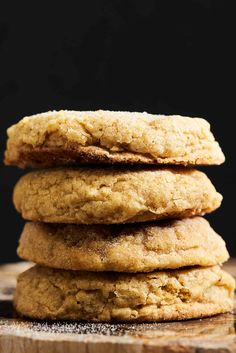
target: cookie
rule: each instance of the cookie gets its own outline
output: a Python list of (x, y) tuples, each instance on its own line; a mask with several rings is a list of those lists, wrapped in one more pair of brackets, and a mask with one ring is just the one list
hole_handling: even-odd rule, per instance
[(18, 249), (18, 255), (22, 258), (48, 267), (73, 270), (96, 271), (139, 272), (149, 272), (159, 269), (174, 269), (182, 267), (195, 265), (206, 266), (216, 265), (227, 260), (229, 256), (222, 238), (214, 232), (207, 221), (199, 216), (180, 220), (168, 221), (157, 223), (145, 223), (118, 225), (74, 225), (35, 223), (26, 223), (21, 236)]
[(58, 270), (41, 267), (37, 265), (19, 276), (14, 301), (15, 310), (21, 315), (36, 319), (102, 321), (137, 321), (144, 322), (170, 320), (180, 320), (194, 318), (199, 318), (233, 310), (234, 279), (218, 267), (194, 268), (156, 272), (144, 274), (123, 274), (115, 272), (108, 272), (100, 273)]
[(55, 223), (102, 224), (108, 224), (138, 222), (168, 218), (179, 218), (208, 213), (220, 206), (222, 196), (216, 192), (215, 188), (205, 174), (199, 171), (184, 168), (156, 169), (151, 168), (130, 170), (118, 168), (82, 168), (76, 169), (63, 168), (59, 169), (48, 169), (31, 172), (22, 177), (15, 186), (13, 198), (16, 209), (21, 213), (24, 219), (28, 220)]
[(108, 111), (99, 110), (94, 112), (88, 111), (53, 111), (26, 117), (8, 129), (8, 139), (5, 157), (5, 163), (9, 165), (16, 165), (23, 168), (29, 166), (42, 166), (69, 165), (84, 163), (102, 163), (165, 164), (198, 165), (210, 165), (223, 163), (225, 158), (219, 146), (211, 132), (209, 123), (205, 119), (176, 116), (153, 115), (145, 113)]

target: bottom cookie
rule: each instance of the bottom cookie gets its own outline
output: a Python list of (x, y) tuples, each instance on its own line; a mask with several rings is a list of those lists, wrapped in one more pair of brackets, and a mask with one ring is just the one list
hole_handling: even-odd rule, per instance
[(107, 322), (111, 321), (124, 322), (148, 322), (170, 320), (181, 320), (193, 318), (199, 318), (227, 312), (233, 310), (233, 299), (235, 283), (233, 278), (218, 266), (202, 268), (190, 268), (179, 270), (160, 271), (151, 273), (125, 274), (112, 272), (102, 273), (56, 270), (43, 267), (36, 265), (19, 276), (14, 301), (15, 310), (21, 315), (36, 319), (100, 321)]

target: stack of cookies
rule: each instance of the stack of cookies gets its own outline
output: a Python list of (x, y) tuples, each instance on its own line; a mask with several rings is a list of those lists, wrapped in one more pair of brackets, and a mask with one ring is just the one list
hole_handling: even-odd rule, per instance
[(175, 116), (152, 115), (145, 113), (113, 112), (99, 110), (95, 112), (55, 111), (27, 117), (8, 129), (8, 139), (5, 164), (23, 167), (37, 167), (36, 171), (30, 172), (21, 178), (14, 189), (14, 205), (27, 221), (21, 236), (18, 251), (21, 258), (35, 262), (37, 265), (20, 275), (14, 300), (15, 309), (21, 315), (38, 319), (56, 319), (98, 321), (155, 321), (197, 318), (231, 311), (233, 306), (234, 279), (219, 266), (229, 258), (223, 239), (215, 233), (207, 221), (200, 216), (213, 211), (220, 206), (222, 198), (204, 173), (188, 166), (221, 164), (224, 160), (224, 155), (211, 133), (209, 124), (204, 119)]

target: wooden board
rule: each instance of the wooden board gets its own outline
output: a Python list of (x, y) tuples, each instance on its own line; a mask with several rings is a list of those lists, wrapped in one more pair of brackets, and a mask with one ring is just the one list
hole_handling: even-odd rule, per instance
[[(235, 314), (225, 314), (206, 319), (177, 322), (149, 324), (92, 324), (76, 322), (45, 322), (25, 320), (13, 318), (12, 309), (12, 296), (15, 286), (17, 274), (30, 266), (28, 263), (18, 263), (0, 267), (0, 353), (97, 353), (142, 353), (146, 352), (150, 353), (159, 352), (163, 353), (174, 352), (208, 353), (213, 352), (236, 352), (236, 339)], [(236, 260), (232, 260), (224, 267), (236, 277)]]

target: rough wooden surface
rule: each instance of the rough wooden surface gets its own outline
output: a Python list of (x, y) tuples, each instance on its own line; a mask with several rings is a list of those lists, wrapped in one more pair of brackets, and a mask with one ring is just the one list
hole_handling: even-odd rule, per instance
[[(58, 353), (126, 353), (183, 352), (199, 353), (222, 352), (236, 352), (236, 341), (235, 314), (228, 314), (220, 315), (210, 318), (198, 320), (191, 320), (180, 322), (149, 324), (91, 324), (75, 322), (48, 322), (32, 321), (13, 318), (12, 303), (12, 295), (14, 291), (16, 280), (16, 275), (30, 266), (26, 263), (20, 263), (0, 266), (0, 353)], [(236, 260), (232, 260), (224, 266), (226, 270), (236, 277)]]

